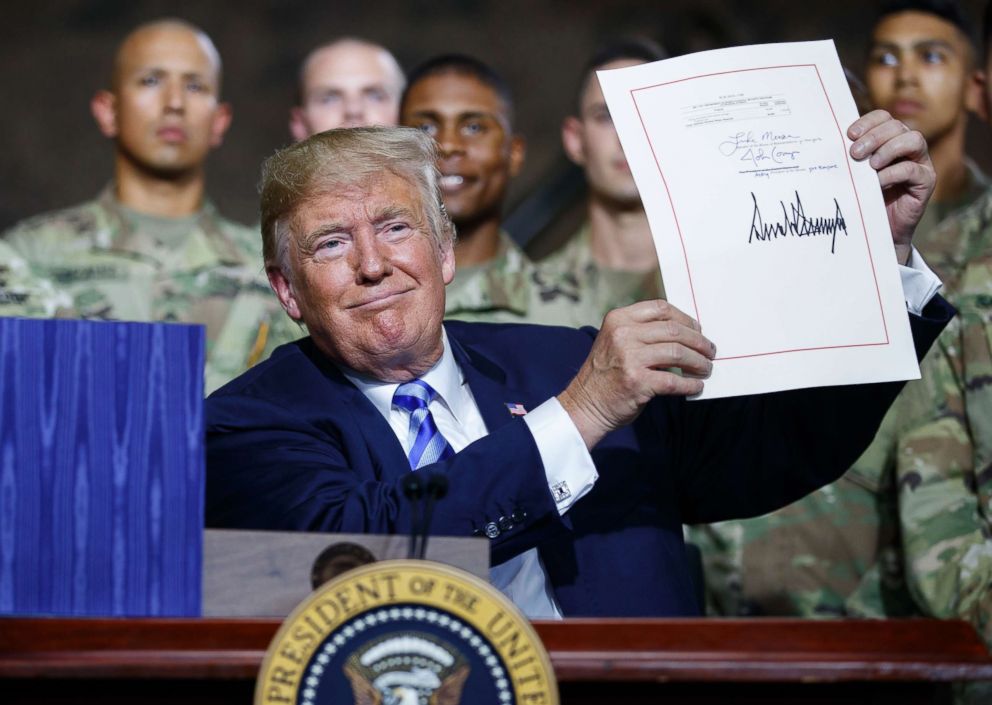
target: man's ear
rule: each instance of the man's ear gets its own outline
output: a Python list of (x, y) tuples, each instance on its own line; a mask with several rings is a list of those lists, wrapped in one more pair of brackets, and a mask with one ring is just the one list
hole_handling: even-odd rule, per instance
[(265, 267), (270, 286), (273, 290), (287, 314), (294, 320), (298, 322), (302, 320), (302, 316), (292, 286), (280, 268), (273, 265)]
[(510, 148), (510, 175), (514, 177), (519, 173), (525, 160), (526, 152), (526, 140), (520, 135), (515, 134), (511, 137)]
[(289, 130), (295, 141), (302, 141), (306, 139), (310, 136), (310, 131), (305, 117), (303, 108), (296, 106), (290, 109)]
[(90, 103), (91, 113), (96, 121), (101, 133), (106, 137), (111, 138), (116, 138), (118, 131), (116, 105), (116, 97), (110, 90), (99, 90), (92, 98)]
[(453, 243), (449, 239), (441, 248), (441, 254), (442, 276), (444, 284), (447, 285), (453, 280), (456, 269), (456, 261), (453, 249)]
[(567, 116), (562, 124), (561, 135), (563, 148), (568, 158), (574, 163), (579, 166), (585, 166), (585, 160), (583, 138), (583, 127), (580, 120), (574, 116)]
[(211, 147), (217, 147), (222, 144), (224, 136), (231, 124), (233, 117), (233, 111), (229, 103), (223, 102), (218, 104), (217, 108), (211, 122), (210, 143)]
[(987, 91), (988, 76), (981, 70), (975, 70), (969, 75), (965, 91), (965, 106), (967, 110), (974, 113), (985, 122), (988, 123), (992, 118)]

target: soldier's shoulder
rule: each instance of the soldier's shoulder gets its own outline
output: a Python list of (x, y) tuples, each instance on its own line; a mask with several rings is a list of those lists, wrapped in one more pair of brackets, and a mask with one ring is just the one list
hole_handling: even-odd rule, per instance
[(106, 217), (99, 202), (92, 200), (80, 204), (35, 215), (18, 222), (3, 232), (0, 236), (4, 240), (16, 247), (18, 242), (26, 238), (52, 237), (57, 238), (74, 238), (90, 235), (105, 223)]
[(935, 254), (935, 263), (939, 270), (948, 270), (938, 272), (953, 292), (965, 269), (978, 259), (992, 262), (992, 186), (972, 203), (952, 213), (940, 222), (935, 240), (946, 243), (945, 248), (948, 252), (939, 252)]
[(216, 212), (214, 217), (219, 231), (236, 246), (238, 250), (254, 259), (261, 259), (262, 241), (259, 225), (249, 226), (233, 220)]

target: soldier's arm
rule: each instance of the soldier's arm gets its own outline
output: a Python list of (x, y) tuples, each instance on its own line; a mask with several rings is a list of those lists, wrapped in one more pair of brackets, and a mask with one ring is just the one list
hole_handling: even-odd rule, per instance
[(982, 470), (989, 467), (988, 447), (992, 446), (992, 356), (988, 342), (992, 329), (979, 316), (965, 313), (961, 322), (952, 324), (941, 339), (939, 354), (928, 357), (924, 375), (932, 380), (933, 406), (931, 418), (900, 438), (897, 469), (900, 522), (908, 587), (922, 613), (939, 618), (964, 618), (976, 626), (988, 644), (992, 644), (992, 526), (978, 491)]

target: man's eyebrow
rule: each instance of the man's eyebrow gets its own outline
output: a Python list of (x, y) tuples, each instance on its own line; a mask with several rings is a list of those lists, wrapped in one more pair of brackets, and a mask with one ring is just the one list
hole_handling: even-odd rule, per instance
[(337, 232), (346, 232), (350, 230), (346, 222), (330, 221), (322, 224), (315, 229), (305, 234), (300, 238), (299, 243), (300, 249), (306, 252), (312, 249), (317, 240), (326, 235)]
[(510, 133), (510, 127), (508, 117), (500, 113), (489, 111), (466, 111), (458, 115), (457, 120), (460, 122), (468, 120), (489, 120), (498, 124), (505, 132)]
[(373, 224), (379, 225), (390, 220), (416, 221), (416, 214), (409, 208), (401, 206), (387, 206), (376, 212), (372, 219)]
[(873, 41), (870, 46), (870, 50), (874, 51), (879, 49), (894, 50), (898, 50), (902, 48), (899, 44), (887, 40), (885, 41)]
[(947, 50), (953, 53), (957, 53), (957, 51), (951, 43), (945, 40), (937, 39), (926, 39), (916, 42), (912, 45), (914, 49), (925, 49), (939, 47)]
[(416, 111), (412, 111), (409, 118), (416, 118), (427, 119), (435, 121), (440, 121), (441, 117), (437, 111), (433, 109), (421, 109)]

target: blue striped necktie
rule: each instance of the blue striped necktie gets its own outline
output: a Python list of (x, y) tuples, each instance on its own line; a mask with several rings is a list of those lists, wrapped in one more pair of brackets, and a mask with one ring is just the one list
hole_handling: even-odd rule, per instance
[(409, 453), (408, 458), (412, 469), (416, 470), (424, 466), (452, 456), (454, 452), (437, 427), (428, 406), (437, 395), (436, 391), (424, 381), (417, 379), (399, 386), (393, 395), (393, 405), (410, 413), (410, 422), (408, 436)]

